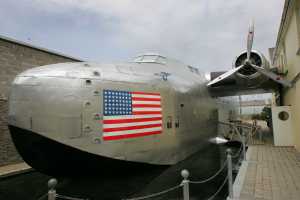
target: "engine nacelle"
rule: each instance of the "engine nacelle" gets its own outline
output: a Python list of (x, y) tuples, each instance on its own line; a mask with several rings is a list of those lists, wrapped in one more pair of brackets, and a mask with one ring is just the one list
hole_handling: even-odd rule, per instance
[[(233, 63), (233, 68), (236, 68), (242, 65), (246, 65), (238, 71), (235, 75), (236, 77), (236, 81), (240, 84), (245, 84), (248, 86), (254, 86), (258, 84), (261, 84), (262, 82), (267, 80), (267, 78), (260, 73), (254, 68), (251, 66), (246, 64), (247, 56), (247, 52), (245, 51), (238, 56), (236, 58)], [(253, 50), (251, 52), (250, 58), (250, 62), (255, 65), (264, 68), (268, 69), (270, 65), (266, 58), (260, 52)]]

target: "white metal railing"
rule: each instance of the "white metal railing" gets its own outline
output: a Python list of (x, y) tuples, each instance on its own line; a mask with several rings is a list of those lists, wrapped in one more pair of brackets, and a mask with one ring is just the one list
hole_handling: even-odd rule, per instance
[[(218, 170), (211, 176), (202, 180), (189, 180), (189, 174), (188, 170), (184, 169), (180, 172), (183, 179), (181, 183), (177, 185), (161, 191), (147, 195), (143, 196), (121, 199), (124, 200), (142, 200), (160, 196), (170, 192), (178, 189), (182, 187), (183, 195), (183, 200), (190, 200), (189, 188), (189, 184), (203, 184), (208, 182), (214, 179), (227, 167), (227, 175), (222, 183), (218, 188), (215, 193), (210, 196), (207, 200), (213, 200), (218, 194), (222, 189), (227, 182), (228, 184), (228, 200), (233, 199), (233, 173), (232, 175), (233, 168), (232, 163), (232, 159), (240, 158), (242, 154), (243, 160), (246, 160), (246, 144), (249, 139), (260, 127), (253, 124), (246, 124), (227, 122), (219, 122), (220, 124), (225, 125), (233, 129), (234, 133), (238, 135), (242, 142), (242, 144), (237, 152), (233, 156), (231, 150), (232, 149), (227, 149), (227, 157), (226, 161), (224, 161), (219, 170)], [(71, 197), (63, 195), (57, 194), (57, 193), (55, 188), (57, 184), (57, 180), (52, 178), (48, 182), (48, 189), (49, 187), (48, 193), (40, 197), (39, 200), (41, 200), (47, 197), (48, 200), (55, 200), (59, 199), (72, 200), (87, 200), (89, 199)], [(245, 130), (248, 130), (248, 135), (245, 134)]]
[[(219, 170), (218, 170), (211, 176), (202, 180), (189, 180), (189, 171), (185, 169), (181, 170), (181, 175), (183, 178), (182, 182), (179, 184), (162, 191), (143, 196), (121, 199), (124, 200), (142, 200), (160, 196), (175, 190), (182, 188), (183, 200), (190, 200), (189, 184), (203, 184), (209, 182), (214, 179), (223, 172), (227, 165), (227, 175), (224, 179), (222, 183), (217, 189), (215, 193), (210, 196), (207, 200), (213, 200), (219, 193), (227, 182), (228, 184), (228, 199), (233, 199), (233, 177), (232, 170), (233, 172), (232, 161), (233, 158), (239, 158), (241, 154), (242, 149), (244, 150), (245, 143), (243, 143), (238, 151), (233, 155), (232, 154), (231, 149), (227, 149), (227, 157), (226, 161), (224, 161)], [(55, 187), (56, 187), (57, 183), (56, 179), (53, 178), (48, 181), (48, 189), (49, 187), (48, 193), (42, 196), (39, 200), (45, 199), (46, 195), (48, 200), (56, 200), (60, 199), (71, 200), (87, 200), (89, 199), (71, 197), (63, 195), (57, 194)], [(243, 157), (245, 160), (245, 155)]]
[[(254, 120), (252, 124), (251, 123), (247, 123), (238, 121), (234, 122), (225, 122), (219, 121), (219, 126), (220, 124), (221, 126), (218, 127), (222, 130), (222, 132), (221, 134), (225, 137), (231, 139), (229, 140), (233, 140), (236, 135), (240, 141), (243, 142), (250, 144), (252, 144), (254, 143), (254, 139), (253, 139), (257, 133), (260, 133), (261, 134), (261, 131), (262, 127), (256, 124)], [(262, 140), (261, 137), (261, 135), (260, 136), (260, 140)], [(245, 140), (247, 141), (242, 141)]]

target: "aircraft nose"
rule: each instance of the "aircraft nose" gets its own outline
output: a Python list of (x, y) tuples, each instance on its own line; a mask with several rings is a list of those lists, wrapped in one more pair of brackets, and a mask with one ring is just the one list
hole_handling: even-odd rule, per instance
[(82, 94), (82, 79), (76, 78), (69, 78), (65, 75), (69, 72), (65, 70), (50, 69), (50, 67), (42, 67), (29, 70), (17, 76), (14, 81), (12, 87), (9, 102), (9, 121), (10, 125), (14, 125), (43, 135), (48, 137), (59, 138), (67, 138), (76, 137), (81, 134), (81, 124)]

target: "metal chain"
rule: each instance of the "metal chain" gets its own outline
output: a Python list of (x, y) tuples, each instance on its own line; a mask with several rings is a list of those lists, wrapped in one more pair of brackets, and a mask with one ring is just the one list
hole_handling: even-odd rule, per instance
[(62, 195), (56, 194), (56, 198), (57, 197), (61, 199), (74, 200), (87, 200), (89, 199), (80, 198), (70, 197)]
[(228, 177), (227, 175), (222, 184), (214, 194), (207, 199), (208, 200), (212, 200), (217, 196), (215, 195), (219, 195), (218, 194), (224, 186), (226, 183), (228, 179)]
[[(132, 198), (126, 199), (121, 199), (124, 200), (141, 200), (149, 198), (156, 197), (169, 192), (181, 187), (182, 186), (181, 184), (173, 187), (160, 192), (154, 193), (153, 194), (139, 197)], [(219, 193), (226, 183), (228, 179), (228, 175), (224, 180), (222, 184), (214, 194), (210, 196), (207, 200), (213, 200), (216, 196)], [(84, 200), (86, 199), (70, 197), (62, 195), (57, 194), (56, 197), (69, 200)], [(224, 168), (223, 166), (221, 169)], [(43, 197), (46, 195), (41, 196)], [(190, 182), (192, 182), (191, 180)]]
[(124, 200), (140, 200), (154, 197), (159, 196), (163, 194), (167, 193), (176, 189), (182, 186), (181, 184), (173, 187), (160, 192), (154, 193), (149, 195), (138, 197), (131, 198), (127, 199), (121, 199)]
[(45, 193), (45, 194), (39, 197), (38, 200), (41, 200), (45, 198), (46, 196), (47, 198), (48, 193)]
[(227, 161), (224, 161), (224, 162), (220, 169), (212, 176), (206, 179), (199, 181), (188, 181), (191, 183), (196, 184), (200, 184), (205, 183), (213, 179), (222, 172), (225, 167), (226, 167), (227, 163)]

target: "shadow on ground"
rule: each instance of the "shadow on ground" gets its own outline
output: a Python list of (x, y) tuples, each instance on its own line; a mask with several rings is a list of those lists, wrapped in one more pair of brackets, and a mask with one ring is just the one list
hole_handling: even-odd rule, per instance
[[(81, 176), (70, 178), (57, 177), (58, 181), (57, 192), (63, 195), (94, 200), (98, 199), (105, 200), (110, 200), (121, 199), (140, 196), (149, 194), (163, 190), (181, 183), (182, 179), (180, 173), (182, 169), (188, 169), (190, 173), (190, 180), (198, 180), (207, 178), (214, 174), (220, 167), (225, 160), (225, 151), (228, 146), (222, 145), (216, 145), (212, 144), (206, 148), (196, 153), (184, 161), (170, 167), (163, 167), (137, 171), (134, 173), (124, 171), (122, 175), (107, 177), (103, 177), (96, 175)], [(35, 171), (32, 172), (3, 179), (0, 180), (0, 199), (15, 200), (42, 200), (47, 199), (45, 195), (47, 192), (47, 182), (51, 177)], [(226, 167), (221, 174), (211, 181), (205, 184), (190, 185), (190, 189), (191, 199), (206, 199), (216, 192), (218, 188), (222, 183), (226, 175)], [(182, 187), (176, 190), (156, 198), (150, 199), (182, 199)], [(227, 193), (227, 183), (219, 194), (213, 199), (226, 199)], [(236, 151), (240, 148), (237, 147), (231, 147)]]

